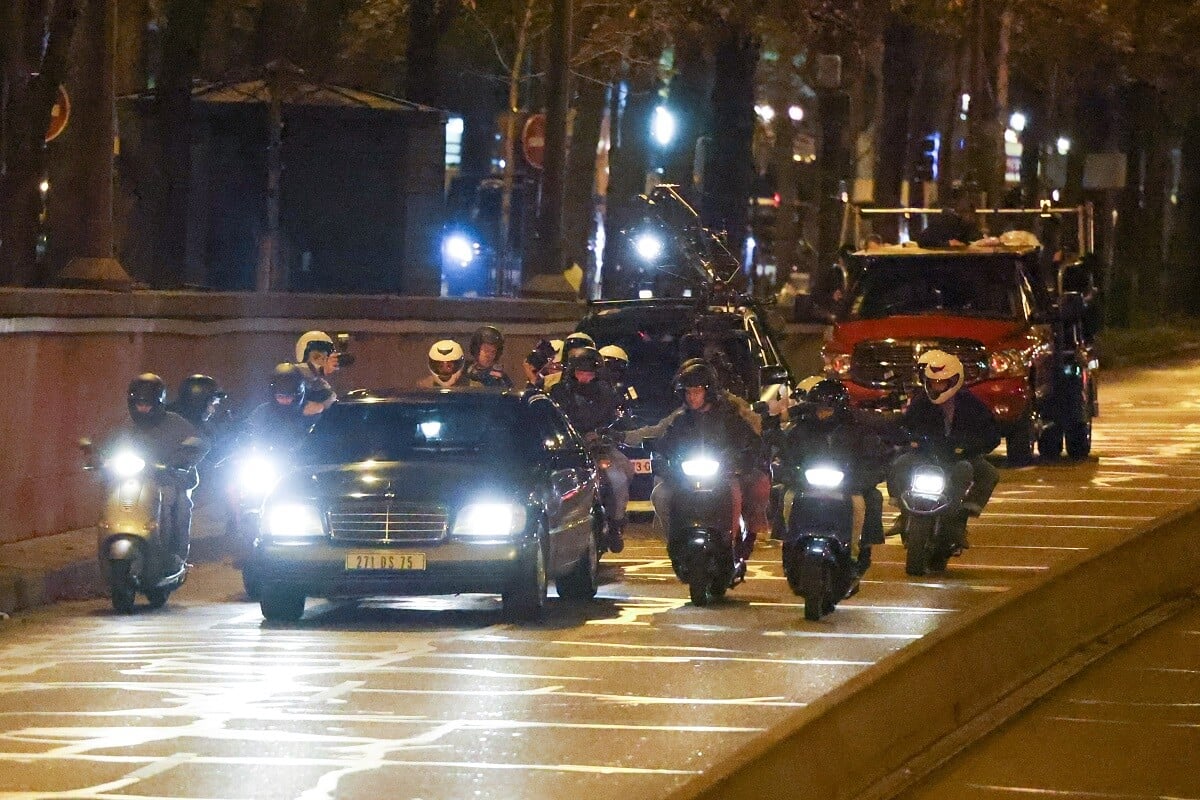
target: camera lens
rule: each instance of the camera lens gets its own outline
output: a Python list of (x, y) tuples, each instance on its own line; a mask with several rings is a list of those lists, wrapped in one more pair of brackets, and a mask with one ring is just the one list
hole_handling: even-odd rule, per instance
[(353, 365), (355, 361), (355, 355), (350, 353), (343, 353), (345, 352), (339, 354), (338, 364), (342, 367), (349, 367)]

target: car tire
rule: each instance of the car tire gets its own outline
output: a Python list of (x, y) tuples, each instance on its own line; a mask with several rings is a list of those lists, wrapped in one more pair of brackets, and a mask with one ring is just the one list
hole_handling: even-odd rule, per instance
[(260, 599), (260, 609), (264, 619), (270, 622), (297, 622), (303, 615), (306, 597), (303, 593), (285, 588), (274, 587), (262, 589)]
[(1089, 457), (1091, 449), (1092, 435), (1092, 424), (1090, 418), (1088, 420), (1072, 423), (1067, 426), (1064, 433), (1067, 453), (1072, 460), (1083, 460)]
[(502, 604), (505, 615), (514, 620), (522, 622), (535, 620), (544, 612), (548, 590), (547, 562), (545, 552), (545, 537), (539, 535), (532, 555), (521, 564), (517, 575), (508, 588), (502, 594)]
[(595, 536), (589, 533), (587, 547), (575, 566), (567, 573), (556, 579), (556, 589), (560, 598), (575, 601), (591, 601), (595, 596), (599, 587), (598, 571), (599, 567), (599, 552), (597, 548)]
[(1027, 411), (1012, 427), (1006, 437), (1007, 462), (1011, 466), (1025, 466), (1032, 462), (1034, 441), (1033, 430), (1033, 419), (1031, 411)]
[(1064, 439), (1062, 427), (1058, 424), (1054, 424), (1040, 432), (1037, 442), (1039, 456), (1043, 459), (1056, 459), (1060, 457), (1062, 452)]

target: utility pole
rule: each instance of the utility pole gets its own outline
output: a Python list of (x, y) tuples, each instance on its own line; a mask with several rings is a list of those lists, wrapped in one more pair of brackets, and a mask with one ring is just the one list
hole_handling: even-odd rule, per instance
[(538, 222), (536, 248), (532, 261), (533, 273), (525, 279), (521, 292), (523, 296), (553, 299), (577, 299), (577, 292), (562, 275), (566, 266), (563, 242), (564, 183), (568, 142), (567, 131), (569, 100), (569, 64), (572, 36), (572, 0), (553, 0), (548, 52), (549, 60), (547, 75), (547, 117), (543, 180)]

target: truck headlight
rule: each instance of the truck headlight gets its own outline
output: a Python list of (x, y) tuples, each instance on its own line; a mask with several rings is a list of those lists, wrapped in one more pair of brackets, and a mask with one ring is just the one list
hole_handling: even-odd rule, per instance
[(323, 537), (325, 533), (324, 525), (319, 510), (311, 504), (295, 502), (285, 502), (271, 506), (266, 514), (265, 523), (267, 533), (273, 538), (286, 539), (294, 539)]
[(1007, 377), (1025, 377), (1028, 373), (1025, 358), (1020, 350), (1004, 350), (991, 353), (989, 357), (989, 375), (994, 378)]
[(913, 494), (930, 498), (937, 498), (942, 496), (945, 490), (946, 483), (944, 474), (940, 471), (926, 470), (920, 470), (913, 473), (910, 483), (910, 487)]
[(684, 474), (689, 477), (706, 478), (715, 476), (721, 467), (719, 461), (704, 457), (697, 457), (682, 461), (681, 468)]
[(452, 533), (456, 536), (485, 539), (500, 539), (509, 537), (524, 530), (526, 522), (526, 511), (524, 507), (515, 503), (499, 502), (479, 502), (463, 506), (458, 512)]
[(806, 482), (814, 487), (821, 488), (832, 489), (840, 487), (844, 479), (844, 473), (840, 470), (832, 467), (824, 466), (819, 466), (812, 468), (806, 469), (804, 474)]
[(137, 475), (145, 468), (145, 460), (132, 451), (119, 451), (108, 461), (108, 465), (115, 475), (122, 478), (129, 478)]
[(823, 353), (826, 372), (841, 378), (847, 376), (850, 372), (852, 364), (852, 359), (850, 354), (837, 352)]

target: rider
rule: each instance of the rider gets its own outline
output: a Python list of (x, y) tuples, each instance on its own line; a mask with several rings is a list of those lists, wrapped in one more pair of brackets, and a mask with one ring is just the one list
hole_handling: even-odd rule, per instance
[[(576, 331), (563, 340), (556, 354), (556, 360), (565, 367), (572, 356), (576, 355), (585, 348), (595, 349), (596, 345), (592, 337), (585, 333)], [(542, 383), (543, 388), (548, 391), (561, 380), (563, 376), (561, 370), (546, 375)]]
[(117, 428), (107, 439), (100, 452), (106, 456), (125, 446), (130, 446), (142, 453), (146, 462), (187, 470), (186, 474), (164, 479), (159, 485), (162, 492), (163, 530), (167, 532), (168, 551), (176, 558), (176, 567), (182, 567), (189, 553), (192, 507), (191, 492), (198, 483), (197, 465), (210, 448), (194, 426), (180, 415), (166, 408), (167, 387), (164, 381), (157, 374), (145, 373), (136, 377), (128, 386), (127, 401), (130, 419)]
[[(929, 350), (918, 358), (918, 368), (924, 392), (915, 395), (898, 423), (910, 437), (923, 439), (947, 460), (953, 462), (947, 480), (952, 490), (965, 493), (962, 508), (971, 516), (980, 516), (999, 480), (998, 471), (983, 457), (1000, 445), (1000, 433), (989, 409), (969, 391), (962, 391), (965, 379), (964, 366), (956, 356), (939, 350)], [(896, 504), (921, 456), (916, 453), (907, 453), (896, 458), (888, 478), (888, 491), (892, 503)], [(964, 528), (962, 548), (968, 547)]]
[[(676, 455), (685, 445), (700, 437), (709, 445), (729, 453), (736, 458), (735, 469), (737, 480), (733, 482), (733, 526), (738, 526), (738, 518), (746, 511), (748, 534), (737, 556), (748, 559), (758, 534), (769, 534), (769, 524), (765, 514), (770, 494), (770, 479), (760, 470), (765, 458), (761, 439), (725, 398), (719, 386), (714, 370), (707, 363), (691, 363), (681, 369), (676, 378), (676, 392), (682, 403), (680, 414), (674, 415), (655, 448), (668, 455)], [(651, 500), (664, 529), (669, 532), (670, 484), (660, 481), (653, 490)]]
[(306, 384), (305, 399), (303, 413), (309, 416), (319, 415), (336, 401), (337, 396), (328, 380), (331, 375), (339, 369), (339, 357), (333, 339), (327, 334), (318, 330), (312, 330), (302, 335), (295, 344), (296, 361), (304, 376)]
[(488, 325), (478, 329), (473, 333), (469, 345), (469, 350), (472, 360), (466, 371), (467, 378), (472, 384), (493, 387), (512, 388), (513, 382), (497, 362), (504, 350), (504, 337), (497, 327)]
[[(561, 380), (550, 389), (550, 396), (566, 415), (573, 426), (595, 447), (598, 436), (597, 431), (607, 426), (617, 419), (620, 399), (612, 385), (599, 376), (603, 360), (595, 348), (585, 347), (576, 351), (568, 361)], [(618, 554), (623, 548), (623, 533), (629, 496), (629, 485), (634, 475), (632, 464), (616, 447), (603, 447), (603, 458), (596, 458), (608, 464), (604, 471), (610, 491), (613, 508), (608, 510), (610, 539), (607, 545), (609, 550)]]
[(194, 374), (182, 379), (175, 402), (167, 406), (167, 410), (175, 412), (188, 421), (210, 441), (214, 439), (217, 432), (217, 413), (222, 402), (227, 396), (215, 379), (210, 376), (201, 374)]
[(812, 386), (806, 391), (805, 411), (785, 435), (781, 453), (783, 464), (798, 465), (806, 458), (820, 454), (829, 454), (851, 470), (846, 483), (852, 493), (862, 496), (865, 502), (865, 517), (861, 531), (854, 531), (854, 539), (862, 544), (858, 549), (859, 570), (864, 572), (871, 562), (871, 546), (885, 542), (882, 522), (883, 498), (878, 486), (887, 460), (887, 453), (881, 440), (873, 431), (854, 420), (849, 392), (840, 381), (826, 378)]
[(556, 339), (541, 339), (521, 364), (529, 386), (542, 388), (545, 376), (561, 369), (561, 363), (556, 360), (558, 353), (562, 350), (563, 341)]
[(619, 346), (610, 344), (600, 348), (599, 353), (604, 361), (601, 376), (611, 384), (617, 392), (623, 403), (636, 401), (638, 397), (636, 390), (628, 381), (627, 375), (630, 363), (629, 357), (626, 351)]
[(466, 359), (461, 345), (452, 340), (446, 339), (435, 342), (428, 352), (427, 362), (430, 374), (418, 381), (418, 386), (422, 388), (447, 388), (469, 386), (469, 380), (466, 375)]
[(245, 437), (279, 449), (290, 450), (296, 446), (312, 425), (312, 419), (303, 413), (307, 384), (302, 370), (297, 365), (285, 362), (275, 366), (271, 374), (269, 387), (270, 397), (268, 401), (256, 407), (246, 419), (244, 430)]

